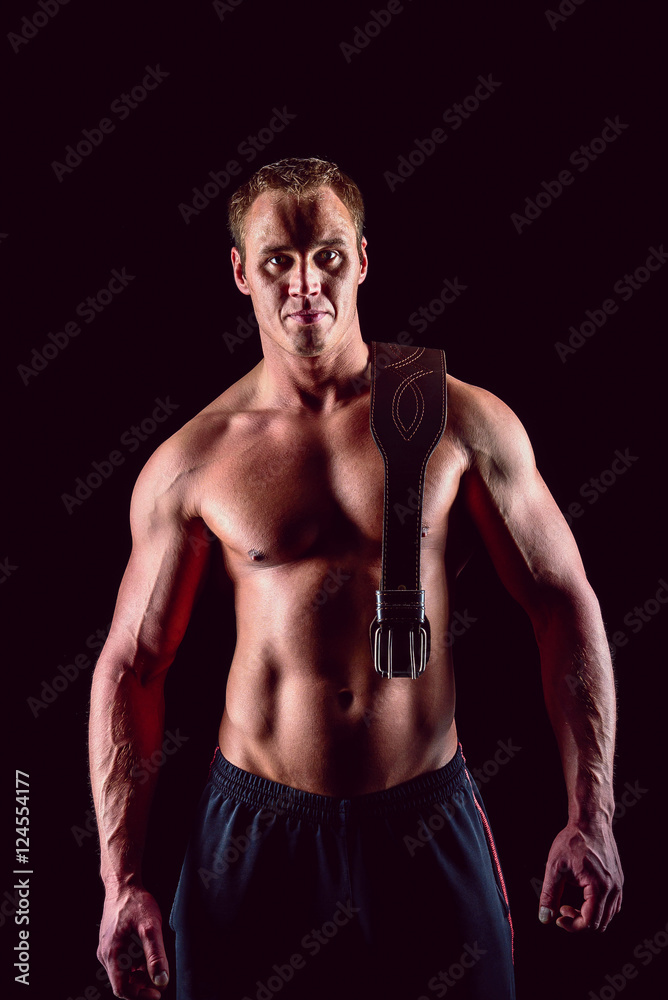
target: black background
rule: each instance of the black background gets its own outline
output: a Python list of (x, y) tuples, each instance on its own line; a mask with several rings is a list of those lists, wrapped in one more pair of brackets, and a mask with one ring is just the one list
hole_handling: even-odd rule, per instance
[[(668, 974), (667, 948), (644, 966), (633, 950), (668, 924), (662, 817), (666, 606), (655, 601), (640, 628), (632, 610), (652, 600), (668, 570), (662, 525), (665, 421), (663, 315), (667, 269), (660, 269), (625, 302), (612, 287), (668, 238), (663, 202), (665, 123), (661, 31), (649, 6), (584, 1), (551, 25), (542, 3), (492, 4), (411, 0), (358, 52), (341, 50), (370, 19), (370, 5), (266, 4), (245, 0), (218, 12), (212, 3), (87, 5), (71, 0), (23, 45), (4, 41), (4, 169), (0, 248), (4, 316), (5, 488), (2, 601), (12, 642), (4, 667), (11, 694), (6, 741), (3, 824), (13, 841), (12, 772), (17, 767), (31, 775), (31, 985), (16, 994), (56, 1000), (110, 994), (97, 977), (96, 941), (102, 903), (96, 839), (89, 830), (86, 728), (92, 661), (88, 637), (108, 626), (130, 543), (127, 513), (133, 482), (155, 447), (260, 359), (257, 336), (227, 347), (224, 337), (249, 310), (231, 281), (224, 198), (262, 163), (292, 155), (332, 158), (358, 182), (366, 199), (370, 270), (359, 300), (364, 339), (393, 341), (405, 329), (420, 343), (445, 348), (451, 374), (496, 392), (520, 415), (532, 438), (540, 469), (562, 510), (581, 504), (572, 526), (611, 635), (624, 633), (615, 657), (620, 709), (616, 786), (619, 799), (627, 783), (642, 790), (614, 824), (627, 878), (624, 908), (603, 937), (572, 937), (538, 924), (536, 889), (552, 838), (566, 819), (557, 748), (542, 705), (537, 654), (528, 620), (500, 586), (482, 550), (463, 574), (456, 606), (476, 621), (456, 642), (459, 730), (470, 767), (483, 767), (505, 740), (522, 749), (482, 787), (504, 865), (516, 928), (518, 997), (608, 996), (621, 967), (632, 961), (639, 974), (625, 984), (624, 997), (649, 998)], [(161, 770), (144, 874), (167, 916), (184, 848), (189, 813), (207, 776), (234, 638), (234, 619), (206, 592), (168, 679), (167, 729), (184, 739)], [(78, 303), (106, 287), (114, 267), (136, 277), (36, 375), (21, 370), (75, 316)], [(2, 982), (13, 988), (12, 846), (0, 869)], [(186, 224), (179, 208), (232, 158), (242, 165), (239, 177)], [(575, 181), (519, 233), (510, 217), (568, 167)], [(52, 165), (106, 116), (115, 122), (114, 131), (59, 180)], [(449, 135), (393, 192), (384, 175), (439, 126)], [(418, 336), (407, 319), (456, 277), (467, 290)], [(555, 346), (610, 297), (620, 308), (563, 361)], [(601, 135), (607, 116), (628, 126), (582, 173), (568, 161), (573, 150)], [(442, 116), (490, 74), (500, 86), (454, 132)], [(116, 449), (124, 463), (69, 512), (61, 499)], [(157, 65), (168, 75), (123, 121), (109, 107)], [(238, 150), (245, 139), (268, 127), (277, 107), (296, 117), (252, 161)], [(167, 398), (179, 408), (131, 451), (121, 437)], [(37, 705), (76, 654), (88, 654), (90, 663), (50, 702)], [(38, 4), (10, 2), (3, 9), (3, 33), (19, 32)], [(608, 487), (579, 491), (627, 450), (634, 460)]]

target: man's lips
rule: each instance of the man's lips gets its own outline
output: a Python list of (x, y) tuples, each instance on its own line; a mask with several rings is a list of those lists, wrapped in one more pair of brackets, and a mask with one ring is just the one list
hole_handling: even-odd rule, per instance
[(314, 310), (299, 310), (288, 315), (296, 322), (302, 324), (311, 324), (319, 321), (327, 315), (326, 311)]

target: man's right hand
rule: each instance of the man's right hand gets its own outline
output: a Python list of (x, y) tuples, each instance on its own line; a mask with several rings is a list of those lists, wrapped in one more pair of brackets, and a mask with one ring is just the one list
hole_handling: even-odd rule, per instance
[(126, 888), (117, 890), (107, 890), (102, 918), (97, 956), (107, 972), (115, 996), (129, 1000), (159, 1000), (169, 980), (168, 964), (163, 943), (161, 914), (157, 902), (151, 894), (140, 888)]

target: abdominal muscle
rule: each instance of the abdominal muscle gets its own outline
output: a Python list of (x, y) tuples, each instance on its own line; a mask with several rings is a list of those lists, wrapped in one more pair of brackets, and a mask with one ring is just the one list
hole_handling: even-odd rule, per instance
[(455, 691), (451, 655), (443, 639), (447, 630), (447, 603), (442, 561), (422, 573), (432, 633), (432, 651), (426, 670), (418, 679), (380, 677), (373, 668), (367, 631), (375, 613), (374, 592), (378, 584), (366, 568), (351, 562), (333, 569), (315, 560), (300, 560), (293, 564), (241, 571), (235, 581), (238, 640), (229, 675), (218, 741), (224, 757), (244, 770), (305, 791), (344, 798), (384, 789), (445, 765), (457, 750), (457, 736), (454, 718)]

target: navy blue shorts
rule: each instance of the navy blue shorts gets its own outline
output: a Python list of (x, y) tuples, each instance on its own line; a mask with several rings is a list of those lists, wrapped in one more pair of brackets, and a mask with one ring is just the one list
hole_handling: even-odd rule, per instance
[(388, 789), (347, 799), (311, 794), (249, 773), (229, 763), (217, 748), (199, 805), (169, 921), (176, 935), (177, 1000), (332, 1000), (386, 997), (402, 1000), (430, 1000), (451, 995), (457, 1000), (515, 1000), (511, 921), (502, 874), (482, 800), (459, 749), (448, 765)]

